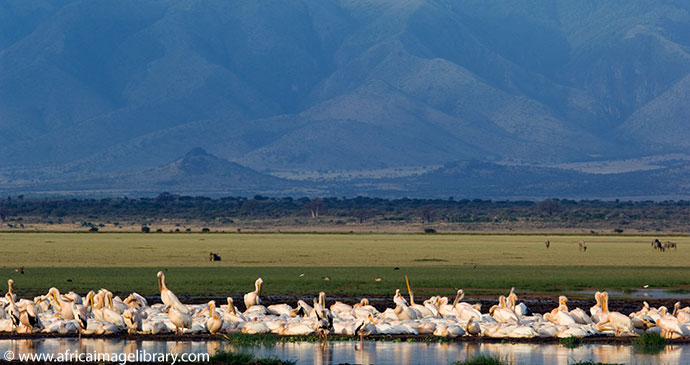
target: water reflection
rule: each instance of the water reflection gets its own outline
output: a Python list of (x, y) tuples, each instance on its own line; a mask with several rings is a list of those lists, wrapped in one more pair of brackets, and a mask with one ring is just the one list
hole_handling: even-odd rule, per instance
[(534, 344), (468, 343), (431, 343), (353, 342), (309, 343), (279, 343), (273, 346), (239, 346), (221, 341), (165, 341), (143, 340), (93, 339), (64, 339), (8, 340), (0, 340), (0, 352), (12, 351), (16, 354), (41, 353), (51, 353), (55, 355), (66, 352), (91, 353), (206, 353), (213, 354), (219, 351), (238, 351), (251, 353), (258, 357), (276, 357), (287, 360), (294, 360), (300, 364), (318, 364), (325, 365), (345, 363), (370, 364), (391, 364), (448, 363), (464, 360), (478, 354), (486, 354), (496, 357), (509, 364), (568, 364), (580, 361), (590, 361), (608, 363), (643, 364), (690, 364), (690, 344), (667, 346), (661, 353), (654, 355), (637, 353), (631, 345), (584, 345), (571, 349), (555, 344), (538, 345)]

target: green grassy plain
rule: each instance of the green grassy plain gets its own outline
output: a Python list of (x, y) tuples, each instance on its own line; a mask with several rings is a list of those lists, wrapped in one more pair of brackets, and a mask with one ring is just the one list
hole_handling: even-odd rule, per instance
[[(502, 292), (514, 285), (521, 290), (546, 292), (586, 288), (628, 289), (649, 285), (653, 287), (690, 288), (690, 237), (658, 237), (662, 240), (678, 241), (679, 250), (661, 253), (652, 250), (650, 236), (484, 235), (363, 234), (308, 234), (68, 233), (0, 233), (1, 276), (15, 279), (16, 290), (22, 295), (33, 295), (46, 292), (51, 286), (81, 292), (104, 287), (119, 293), (137, 292), (148, 295), (157, 293), (156, 271), (166, 269), (168, 286), (179, 295), (238, 295), (253, 290), (253, 281), (260, 276), (265, 280), (264, 295), (310, 295), (323, 290), (332, 295), (387, 295), (404, 286), (404, 275), (408, 274), (419, 295), (450, 294), (457, 288), (464, 288), (468, 295)], [(211, 251), (222, 255), (222, 262), (210, 262), (207, 255)], [(589, 246), (586, 252), (578, 251), (577, 241), (584, 239)], [(14, 268), (24, 266), (25, 274), (15, 273)], [(551, 247), (546, 249), (543, 242), (551, 240)]]

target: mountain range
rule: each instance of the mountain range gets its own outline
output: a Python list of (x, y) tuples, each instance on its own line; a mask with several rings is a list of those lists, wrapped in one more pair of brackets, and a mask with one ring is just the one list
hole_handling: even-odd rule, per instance
[[(168, 190), (213, 194), (317, 194), (508, 197), (512, 196), (689, 197), (690, 105), (690, 2), (669, 0), (555, 1), (535, 0), (380, 0), (208, 1), (4, 0), (0, 4), (0, 193), (74, 194), (149, 193)], [(590, 163), (618, 167), (596, 172), (571, 167)]]

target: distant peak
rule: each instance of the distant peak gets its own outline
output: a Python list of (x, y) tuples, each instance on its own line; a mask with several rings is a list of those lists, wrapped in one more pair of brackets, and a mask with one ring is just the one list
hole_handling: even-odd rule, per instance
[(211, 154), (210, 154), (202, 148), (200, 147), (196, 147), (188, 152), (184, 157), (187, 158), (199, 156), (211, 156)]

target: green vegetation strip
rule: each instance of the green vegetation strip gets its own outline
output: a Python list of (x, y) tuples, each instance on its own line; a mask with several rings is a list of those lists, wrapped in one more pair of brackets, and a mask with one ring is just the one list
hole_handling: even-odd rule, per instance
[(268, 365), (289, 365), (296, 364), (296, 361), (282, 360), (275, 358), (256, 358), (251, 354), (236, 352), (219, 352), (210, 357), (209, 363), (214, 364), (245, 364)]
[(81, 293), (106, 287), (117, 293), (123, 294), (135, 291), (143, 295), (158, 295), (156, 276), (158, 270), (165, 270), (168, 287), (179, 296), (238, 296), (253, 290), (256, 277), (262, 277), (265, 282), (262, 296), (287, 295), (313, 295), (323, 290), (330, 296), (392, 295), (396, 288), (405, 288), (404, 275), (409, 275), (418, 295), (454, 294), (456, 288), (464, 288), (467, 295), (502, 293), (513, 286), (522, 290), (537, 292), (560, 292), (588, 288), (607, 288), (628, 290), (646, 285), (658, 287), (690, 286), (690, 269), (669, 267), (568, 267), (540, 266), (532, 267), (503, 265), (499, 266), (403, 267), (397, 270), (391, 267), (233, 267), (205, 268), (172, 267), (126, 268), (99, 267), (83, 268), (26, 268), (22, 275), (7, 267), (0, 269), (0, 277), (15, 279), (15, 290), (20, 296), (27, 297), (45, 293), (53, 286), (64, 292), (72, 290)]
[[(358, 235), (326, 234), (143, 234), (102, 233), (86, 234), (64, 233), (34, 233), (18, 234), (0, 233), (0, 254), (4, 265), (19, 267), (264, 267), (379, 267), (504, 265), (509, 266), (550, 266), (687, 267), (690, 260), (690, 237), (658, 237), (662, 240), (672, 240), (678, 243), (678, 249), (663, 253), (652, 250), (650, 236), (584, 236), (489, 235), (362, 234)], [(209, 251), (222, 256), (221, 262), (209, 262)], [(587, 244), (587, 251), (579, 250), (578, 242), (584, 239)], [(544, 245), (547, 238), (551, 243), (548, 249)]]
[[(24, 297), (44, 293), (53, 285), (64, 291), (74, 290), (81, 293), (105, 287), (121, 294), (135, 291), (145, 295), (158, 294), (156, 271), (166, 271), (168, 285), (178, 296), (237, 296), (253, 290), (256, 277), (262, 277), (265, 282), (263, 295), (313, 295), (322, 290), (332, 296), (390, 295), (398, 288), (404, 288), (404, 275), (409, 275), (418, 295), (454, 294), (457, 288), (465, 288), (467, 295), (503, 293), (512, 286), (525, 291), (548, 292), (595, 288), (627, 291), (645, 285), (686, 290), (690, 287), (690, 237), (674, 237), (680, 248), (663, 253), (652, 250), (648, 236), (587, 237), (587, 251), (577, 249), (580, 236), (492, 235), (471, 236), (463, 235), (372, 234), (359, 235), (325, 234), (132, 234), (102, 233), (90, 234), (46, 233), (0, 234), (1, 277), (14, 279), (17, 292)], [(222, 261), (209, 261), (209, 252), (221, 255)], [(547, 250), (544, 240), (550, 238), (551, 244)]]
[(633, 343), (637, 351), (642, 353), (653, 354), (657, 354), (661, 352), (665, 347), (667, 343), (666, 339), (655, 333), (646, 332), (637, 337), (633, 339)]

